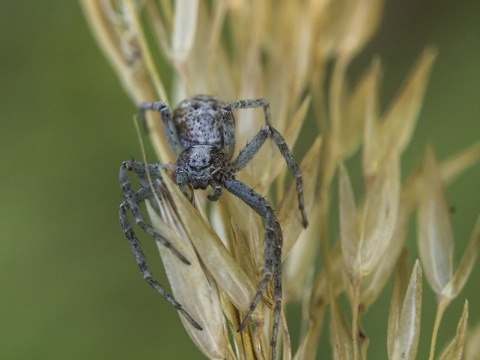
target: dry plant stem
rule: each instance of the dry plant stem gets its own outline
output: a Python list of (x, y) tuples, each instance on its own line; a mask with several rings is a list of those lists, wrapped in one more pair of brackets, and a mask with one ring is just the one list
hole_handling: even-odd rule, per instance
[(131, 59), (127, 57), (132, 54), (125, 54), (120, 44), (119, 31), (109, 20), (104, 13), (102, 7), (102, 3), (94, 0), (84, 0), (81, 4), (94, 34), (99, 44), (105, 55), (111, 63), (117, 74), (126, 92), (136, 101), (140, 101), (153, 96), (151, 89), (138, 80), (139, 76), (144, 75), (143, 68), (137, 68), (130, 63)]
[(436, 341), (440, 324), (445, 310), (449, 303), (450, 303), (450, 299), (446, 298), (447, 297), (440, 296), (440, 298), (438, 302), (437, 309), (434, 326), (431, 340), (430, 351), (429, 360), (433, 360), (435, 351)]
[[(342, 119), (343, 113), (342, 115), (343, 106), (342, 102), (343, 98), (344, 88), (344, 82), (346, 70), (349, 60), (347, 57), (339, 57), (335, 63), (333, 72), (331, 85), (330, 90), (330, 100), (329, 107), (331, 114), (331, 120), (330, 124), (331, 134), (334, 139), (338, 139), (341, 128), (340, 127)], [(338, 155), (335, 153), (334, 159), (335, 161)], [(336, 161), (330, 164), (331, 165), (335, 165)], [(336, 144), (332, 143), (331, 146), (336, 146)]]
[[(335, 300), (335, 295), (332, 282), (333, 277), (332, 274), (332, 267), (330, 259), (328, 240), (328, 220), (329, 198), (328, 184), (329, 180), (322, 178), (322, 181), (319, 199), (320, 205), (320, 244), (324, 269), (326, 276), (326, 280), (328, 296), (330, 307), (330, 313), (333, 319), (333, 315), (339, 309), (336, 309), (337, 304)], [(339, 330), (336, 321), (333, 321), (332, 325), (334, 330), (336, 339), (340, 338)], [(322, 142), (326, 143), (327, 141)]]
[(291, 344), (290, 337), (284, 311), (282, 308), (281, 315), (283, 342), (283, 350), (282, 355), (283, 353), (283, 360), (290, 360), (292, 359), (291, 352)]
[[(335, 294), (333, 289), (332, 278), (332, 268), (328, 240), (328, 221), (329, 199), (329, 185), (332, 177), (330, 169), (334, 167), (328, 164), (332, 158), (329, 145), (330, 141), (330, 137), (326, 136), (322, 142), (321, 160), (320, 163), (322, 167), (320, 178), (320, 191), (319, 195), (320, 211), (320, 217), (319, 221), (320, 227), (320, 246), (326, 279), (327, 289), (331, 315), (338, 311), (336, 308)], [(336, 339), (340, 338), (339, 330), (336, 322), (332, 323)]]
[(127, 1), (123, 3), (127, 8), (130, 15), (132, 15), (131, 19), (136, 31), (137, 36), (142, 53), (142, 58), (145, 63), (147, 69), (152, 79), (153, 85), (157, 93), (164, 102), (168, 99), (164, 87), (154, 63), (153, 58), (149, 50), (149, 46), (144, 33), (138, 17), (138, 12), (136, 8), (137, 3), (133, 1)]
[[(335, 170), (339, 154), (334, 143), (338, 136), (341, 117), (341, 96), (343, 89), (343, 75), (347, 65), (347, 61), (342, 61), (338, 59), (335, 65), (334, 73), (331, 85), (329, 102), (331, 114), (331, 121), (326, 126), (326, 135), (322, 144), (321, 158), (320, 163), (322, 168), (320, 176), (320, 192), (319, 201), (321, 205), (320, 218), (320, 243), (323, 263), (325, 271), (329, 302), (336, 342), (340, 340), (340, 331), (333, 315), (338, 312), (332, 281), (333, 280), (328, 241), (328, 225), (329, 203), (329, 189)], [(353, 336), (354, 347), (356, 350), (356, 336)], [(357, 350), (355, 359), (359, 358)], [(356, 330), (352, 329), (352, 333)]]
[(353, 290), (353, 299), (351, 299), (352, 317), (352, 343), (354, 354), (354, 360), (358, 360), (358, 340), (357, 342), (358, 334), (358, 310), (359, 304), (360, 288), (360, 284), (361, 280), (356, 275), (351, 279), (351, 283)]
[[(214, 55), (218, 51), (221, 34), (221, 30), (225, 17), (227, 13), (227, 2), (220, 2), (214, 17), (211, 36), (208, 46), (210, 55), (207, 59), (207, 63), (206, 68), (208, 74), (213, 74), (215, 71), (215, 64), (216, 58)], [(208, 76), (208, 82), (209, 80), (208, 88), (215, 88), (213, 76)]]

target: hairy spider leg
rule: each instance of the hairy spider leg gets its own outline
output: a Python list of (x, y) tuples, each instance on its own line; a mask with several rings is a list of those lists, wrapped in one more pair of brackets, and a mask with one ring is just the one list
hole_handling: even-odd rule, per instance
[[(279, 328), (282, 296), (282, 287), (281, 260), (283, 237), (280, 226), (269, 203), (261, 196), (256, 193), (250, 188), (237, 180), (226, 180), (224, 184), (225, 188), (250, 206), (264, 219), (266, 228), (265, 249), (265, 264), (264, 275), (258, 287), (257, 292), (251, 304), (249, 311), (240, 325), (238, 331), (244, 328), (265, 291), (267, 285), (273, 275), (274, 308), (271, 345), (272, 345), (272, 359), (276, 359), (276, 346)], [(283, 137), (271, 124), (271, 115), (268, 99), (253, 99), (251, 100), (240, 100), (229, 103), (223, 108), (224, 130), (234, 137), (234, 127), (232, 110), (259, 107), (263, 107), (266, 125), (239, 153), (237, 157), (233, 162), (233, 173), (243, 169), (256, 154), (263, 145), (267, 138), (271, 138), (277, 146), (296, 182), (296, 188), (298, 195), (298, 201), (304, 227), (308, 227), (308, 220), (304, 209), (303, 182), (301, 172)], [(224, 135), (226, 152), (229, 148), (227, 142), (234, 144), (234, 139), (230, 140)]]
[(225, 105), (224, 109), (227, 110), (243, 109), (252, 108), (263, 107), (264, 112), (265, 116), (266, 125), (271, 125), (271, 115), (269, 103), (267, 99), (263, 98), (256, 99), (252, 99), (242, 100), (233, 101)]
[(139, 105), (140, 114), (144, 120), (146, 111), (151, 110), (158, 111), (161, 117), (164, 129), (165, 135), (170, 147), (174, 154), (178, 157), (183, 150), (185, 149), (179, 138), (173, 119), (173, 117), (169, 108), (164, 102), (156, 101), (158, 102), (144, 102)]
[(145, 178), (148, 170), (151, 176), (153, 182), (162, 179), (157, 165), (151, 164), (146, 164), (134, 161), (126, 161), (121, 164), (119, 175), (120, 184), (124, 193), (125, 201), (120, 204), (119, 209), (119, 216), (121, 227), (128, 241), (141, 272), (144, 279), (197, 329), (202, 331), (202, 328), (174, 298), (174, 297), (164, 290), (162, 286), (154, 279), (147, 265), (146, 258), (142, 251), (138, 240), (135, 235), (127, 215), (127, 209), (131, 212), (137, 225), (139, 226), (149, 235), (171, 250), (173, 254), (188, 266), (190, 263), (171, 243), (159, 234), (149, 225), (144, 220), (139, 209), (138, 205), (145, 200), (149, 199), (156, 203), (149, 185), (143, 187), (135, 193), (132, 189), (128, 177), (128, 172), (132, 172), (136, 174), (141, 178)]
[[(125, 197), (125, 201), (120, 206), (123, 210), (129, 209), (133, 216), (137, 225), (141, 227), (146, 233), (158, 241), (163, 245), (168, 248), (183, 262), (187, 264), (191, 264), (189, 262), (172, 244), (159, 234), (149, 225), (145, 222), (138, 206), (137, 197), (131, 187), (131, 186), (128, 176), (128, 172), (132, 172), (136, 174), (141, 178), (146, 176), (146, 168), (151, 173), (152, 181), (159, 179), (161, 179), (161, 175), (158, 169), (158, 166), (154, 164), (146, 164), (134, 161), (126, 161), (121, 164), (119, 175), (120, 184), (122, 188)], [(141, 196), (138, 196), (139, 200), (141, 200)], [(145, 185), (143, 188), (147, 188)], [(153, 197), (150, 199), (154, 200)]]
[(281, 228), (270, 204), (260, 195), (248, 186), (237, 180), (226, 180), (223, 185), (227, 190), (236, 196), (248, 205), (264, 219), (265, 223), (265, 243), (264, 266), (263, 277), (258, 286), (257, 291), (252, 301), (248, 312), (237, 330), (239, 332), (243, 330), (262, 297), (273, 274), (273, 284), (274, 306), (271, 344), (272, 350), (272, 360), (276, 359), (276, 346), (280, 320), (282, 296), (281, 269), (281, 262), (283, 239)]
[(271, 138), (277, 146), (296, 182), (296, 188), (298, 196), (299, 209), (301, 213), (304, 228), (308, 227), (308, 221), (304, 207), (303, 182), (301, 172), (299, 167), (295, 161), (282, 135), (276, 129), (271, 126), (267, 125), (259, 131), (251, 141), (240, 151), (238, 157), (233, 161), (234, 173), (244, 168), (250, 160), (254, 157), (266, 140), (267, 138)]
[(262, 107), (264, 111), (266, 124), (269, 125), (271, 124), (271, 120), (270, 109), (268, 100), (263, 98), (258, 99), (238, 100), (226, 104), (222, 110), (222, 114), (224, 122), (223, 124), (224, 136), (224, 150), (227, 155), (231, 158), (235, 149), (235, 127), (233, 115), (232, 110), (253, 108)]
[[(274, 142), (287, 163), (290, 170), (295, 179), (298, 196), (299, 207), (302, 217), (303, 225), (306, 229), (308, 225), (307, 217), (304, 209), (303, 182), (300, 170), (294, 159), (292, 154), (289, 149), (284, 138), (271, 124), (271, 114), (268, 100), (263, 98), (257, 99), (239, 100), (228, 103), (223, 109), (223, 113), (224, 120), (231, 117), (233, 121), (231, 110), (263, 107), (266, 125), (253, 139), (253, 140), (242, 149), (237, 157), (233, 162), (235, 172), (245, 167), (248, 162), (252, 159), (259, 150), (269, 136)], [(232, 120), (232, 128), (229, 132), (234, 134), (234, 125)]]

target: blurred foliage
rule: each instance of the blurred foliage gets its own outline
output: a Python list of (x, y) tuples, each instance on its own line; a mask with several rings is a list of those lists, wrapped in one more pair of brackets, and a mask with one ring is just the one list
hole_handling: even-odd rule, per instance
[[(117, 178), (118, 168), (122, 160), (141, 156), (132, 121), (135, 108), (124, 93), (116, 77), (94, 42), (77, 2), (46, 1), (36, 3), (5, 1), (0, 5), (0, 98), (2, 121), (0, 136), (0, 268), (0, 358), (5, 359), (72, 359), (99, 358), (104, 359), (199, 358), (198, 352), (185, 333), (175, 311), (142, 280), (118, 225), (117, 206), (122, 200)], [(442, 3), (433, 1), (395, 0), (386, 2), (385, 15), (380, 30), (350, 70), (353, 77), (377, 54), (381, 55), (384, 72), (382, 99), (387, 103), (393, 96), (414, 60), (426, 45), (436, 45), (439, 50), (417, 129), (404, 157), (404, 168), (411, 169), (424, 152), (426, 142), (432, 142), (439, 159), (444, 159), (478, 140), (480, 136), (480, 69), (478, 65), (480, 29), (476, 15), (480, 5), (466, 1)], [(451, 216), (456, 240), (456, 254), (462, 254), (480, 208), (479, 165), (469, 170), (447, 189), (447, 198), (452, 210)], [(380, 313), (367, 314), (363, 324), (370, 337), (369, 354), (386, 354), (386, 326), (390, 294), (388, 288), (376, 308), (384, 308)], [(449, 307), (441, 325), (438, 343), (441, 347), (453, 336), (464, 302), (456, 301)], [(470, 327), (479, 322), (480, 291), (474, 283), (480, 275), (478, 263), (462, 295), (470, 301)], [(434, 294), (424, 285), (423, 314), (427, 330), (422, 331), (420, 343), (429, 343), (434, 316)], [(145, 237), (142, 243), (152, 264), (157, 259), (155, 246)], [(166, 282), (160, 265), (151, 265), (160, 282)], [(429, 347), (421, 346), (417, 357), (425, 358)], [(413, 234), (410, 238), (411, 249), (415, 248)], [(292, 328), (292, 339), (295, 344), (295, 332)]]

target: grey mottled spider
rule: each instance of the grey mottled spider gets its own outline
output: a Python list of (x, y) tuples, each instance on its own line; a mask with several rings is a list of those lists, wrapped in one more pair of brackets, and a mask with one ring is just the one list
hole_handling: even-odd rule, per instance
[[(239, 332), (244, 328), (266, 289), (269, 282), (273, 276), (274, 311), (271, 343), (273, 360), (276, 356), (275, 351), (279, 327), (282, 296), (281, 269), (282, 231), (271, 205), (252, 189), (235, 178), (235, 173), (244, 168), (260, 149), (267, 138), (271, 138), (280, 151), (295, 179), (299, 206), (304, 228), (308, 223), (304, 208), (302, 175), (299, 168), (280, 133), (271, 126), (269, 102), (265, 99), (241, 100), (225, 104), (212, 96), (199, 95), (185, 99), (179, 103), (172, 114), (167, 106), (162, 102), (152, 102), (140, 104), (142, 115), (149, 110), (154, 110), (160, 113), (168, 142), (172, 150), (178, 158), (174, 166), (175, 180), (181, 190), (191, 202), (193, 198), (193, 189), (205, 189), (209, 186), (213, 189), (213, 193), (207, 196), (210, 201), (217, 201), (221, 195), (222, 187), (241, 199), (263, 218), (265, 223), (265, 240), (264, 273), (249, 309), (238, 329)], [(136, 223), (148, 234), (170, 249), (184, 264), (189, 264), (188, 260), (174, 248), (171, 244), (144, 221), (139, 208), (140, 203), (148, 199), (155, 205), (156, 201), (147, 179), (147, 172), (153, 182), (161, 180), (160, 169), (167, 165), (157, 164), (146, 164), (134, 161), (126, 161), (121, 164), (119, 176), (125, 199), (119, 207), (119, 216), (122, 229), (127, 238), (144, 278), (194, 326), (201, 331), (201, 326), (192, 318), (172, 296), (168, 294), (152, 276), (147, 266), (145, 258), (127, 216), (127, 209), (131, 212)], [(235, 159), (231, 161), (235, 147), (235, 126), (232, 110), (263, 107), (266, 124), (240, 152)], [(128, 178), (128, 171), (136, 174), (142, 187), (137, 192), (133, 191)]]

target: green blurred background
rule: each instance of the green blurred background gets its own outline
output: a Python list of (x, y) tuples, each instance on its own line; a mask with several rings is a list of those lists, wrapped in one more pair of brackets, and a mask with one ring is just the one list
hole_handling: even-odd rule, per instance
[[(117, 182), (118, 167), (123, 160), (141, 156), (132, 120), (136, 108), (125, 95), (115, 75), (96, 45), (86, 24), (78, 3), (70, 1), (15, 2), (6, 0), (0, 4), (0, 284), (0, 359), (202, 359), (185, 334), (175, 311), (142, 280), (118, 224), (117, 207), (122, 198)], [(480, 139), (480, 27), (478, 23), (479, 3), (470, 1), (437, 1), (393, 0), (387, 2), (381, 29), (354, 65), (351, 72), (366, 67), (373, 54), (380, 54), (385, 72), (382, 99), (386, 102), (393, 96), (414, 61), (427, 44), (437, 45), (439, 52), (416, 133), (404, 160), (405, 169), (409, 170), (422, 155), (426, 141), (433, 143), (439, 158), (443, 159)], [(480, 209), (480, 165), (468, 171), (447, 189), (448, 202), (457, 210), (451, 215), (457, 242), (455, 260), (459, 260)], [(465, 297), (470, 300), (470, 325), (480, 322), (480, 268), (477, 264), (464, 292), (448, 309), (440, 330), (440, 345), (453, 336)], [(369, 359), (386, 359), (385, 334), (389, 294), (388, 290), (366, 317), (364, 325), (370, 338)], [(419, 358), (425, 358), (433, 323), (434, 297), (424, 282), (424, 321)], [(151, 263), (157, 262), (154, 247), (149, 239), (142, 237)], [(161, 265), (155, 264), (154, 273), (165, 283)], [(298, 328), (293, 325), (293, 342), (297, 344)], [(408, 247), (413, 250), (415, 245), (412, 237)]]

